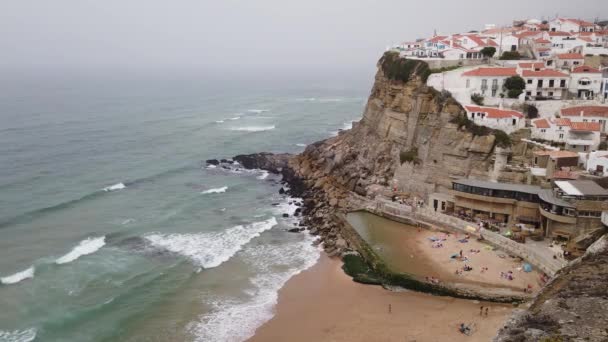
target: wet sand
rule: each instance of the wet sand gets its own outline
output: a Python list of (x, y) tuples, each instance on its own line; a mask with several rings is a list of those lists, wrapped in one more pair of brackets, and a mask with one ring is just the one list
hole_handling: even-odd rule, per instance
[[(487, 303), (431, 295), (409, 291), (401, 292), (392, 292), (377, 286), (364, 285), (353, 282), (341, 269), (342, 262), (323, 255), (317, 264), (310, 269), (290, 279), (280, 291), (275, 317), (259, 328), (249, 341), (257, 342), (266, 341), (350, 341), (449, 341), (453, 342), (466, 341), (489, 341), (496, 333), (513, 309), (510, 305)], [(475, 324), (472, 336), (465, 336), (458, 331), (459, 323)], [(490, 307), (488, 317), (479, 317), (479, 309), (481, 305)]]

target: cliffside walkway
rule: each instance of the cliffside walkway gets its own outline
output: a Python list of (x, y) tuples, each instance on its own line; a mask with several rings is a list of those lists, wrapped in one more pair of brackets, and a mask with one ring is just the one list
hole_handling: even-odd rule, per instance
[(380, 198), (372, 200), (359, 196), (352, 198), (351, 202), (353, 207), (359, 210), (365, 210), (378, 215), (397, 221), (415, 225), (420, 224), (428, 228), (433, 227), (444, 227), (472, 235), (478, 237), (482, 235), (487, 242), (510, 254), (520, 257), (528, 262), (549, 276), (553, 276), (562, 268), (566, 266), (568, 262), (562, 259), (554, 259), (551, 252), (542, 250), (536, 245), (530, 245), (522, 244), (496, 233), (482, 228), (478, 230), (473, 223), (462, 220), (455, 217), (437, 212), (427, 208), (417, 208), (410, 206), (396, 203)]

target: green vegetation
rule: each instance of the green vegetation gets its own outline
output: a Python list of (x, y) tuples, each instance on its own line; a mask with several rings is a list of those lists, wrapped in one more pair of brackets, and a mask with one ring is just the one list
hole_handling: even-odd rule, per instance
[(467, 131), (471, 132), (475, 136), (486, 136), (492, 134), (495, 136), (495, 145), (499, 147), (506, 148), (510, 147), (512, 143), (510, 136), (501, 130), (496, 130), (489, 128), (485, 126), (481, 126), (476, 124), (467, 117), (466, 114), (462, 114), (453, 118), (450, 122), (458, 125), (458, 127), (464, 127)]
[(601, 141), (598, 148), (600, 149), (598, 150), (607, 150), (608, 148), (608, 142), (606, 141)]
[(494, 47), (486, 46), (488, 47), (485, 47), (480, 51), (482, 55), (488, 58), (489, 58), (493, 57), (496, 52), (496, 48)]
[(453, 66), (445, 67), (434, 69), (430, 69), (430, 74), (441, 73), (449, 71), (455, 70), (461, 67), (461, 65), (457, 65)]
[(400, 57), (398, 52), (391, 51), (387, 51), (380, 60), (381, 67), (386, 77), (391, 80), (397, 81), (408, 82), (412, 75), (419, 75), (422, 79), (425, 83), (431, 73), (431, 70), (426, 62), (414, 60), (410, 60)]
[(502, 60), (517, 60), (521, 59), (521, 55), (516, 51), (505, 51), (500, 57), (499, 59)]
[(525, 88), (526, 84), (524, 79), (522, 77), (518, 76), (511, 76), (505, 80), (504, 87), (507, 91), (507, 96), (510, 98), (516, 98), (522, 93)]
[(418, 157), (418, 151), (416, 147), (412, 147), (407, 151), (402, 151), (400, 154), (400, 163), (402, 164), (406, 162), (412, 162), (416, 165), (417, 165), (421, 162), (420, 161)]
[(354, 281), (361, 283), (368, 284), (376, 284), (380, 286), (381, 282), (378, 276), (369, 266), (363, 259), (360, 255), (356, 254), (348, 254), (343, 257), (343, 264), (342, 268), (346, 274), (352, 277)]
[(483, 106), (484, 100), (484, 96), (481, 96), (483, 95), (477, 93), (473, 93), (471, 96), (471, 101), (476, 104), (480, 106)]
[(527, 118), (532, 119), (534, 119), (538, 117), (538, 109), (536, 106), (529, 104), (525, 103), (523, 106), (523, 110), (527, 117)]

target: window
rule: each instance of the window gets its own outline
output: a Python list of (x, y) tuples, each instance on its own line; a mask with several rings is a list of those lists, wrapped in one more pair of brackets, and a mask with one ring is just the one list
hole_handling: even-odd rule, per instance
[(543, 80), (541, 79), (539, 79), (537, 83), (537, 88), (542, 88), (543, 86)]
[(536, 94), (536, 96), (542, 96), (542, 92), (538, 91)]
[(588, 146), (583, 146), (583, 151), (587, 152), (586, 151), (588, 150)]
[(512, 125), (515, 126), (516, 124), (516, 119), (512, 119)]
[(559, 134), (559, 139), (563, 139), (564, 135), (563, 133), (561, 134)]
[(555, 80), (551, 79), (550, 81), (549, 79), (549, 87), (552, 88), (554, 87)]
[(532, 84), (533, 82), (533, 80), (532, 79), (528, 79), (527, 82), (527, 84)]
[(578, 214), (579, 217), (601, 217), (601, 211), (579, 211)]
[(566, 87), (566, 81), (567, 80), (563, 79), (561, 80), (560, 81), (560, 87), (562, 88)]
[(552, 97), (554, 94), (553, 92), (548, 92), (548, 96)]
[(531, 91), (527, 91), (526, 94), (526, 96), (531, 96), (532, 94), (532, 92)]
[[(541, 129), (541, 133), (545, 133), (546, 131), (546, 129)], [(536, 164), (536, 161), (535, 162)]]

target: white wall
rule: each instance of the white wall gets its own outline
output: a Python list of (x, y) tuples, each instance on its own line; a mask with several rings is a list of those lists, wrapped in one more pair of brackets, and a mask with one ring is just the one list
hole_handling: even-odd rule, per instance
[[(568, 88), (571, 93), (578, 95), (578, 90), (588, 90), (593, 91), (593, 94), (596, 95), (600, 94), (600, 90), (602, 82), (602, 73), (572, 73), (570, 83)], [(578, 83), (582, 80), (589, 80), (591, 83), (588, 85), (582, 85)]]

